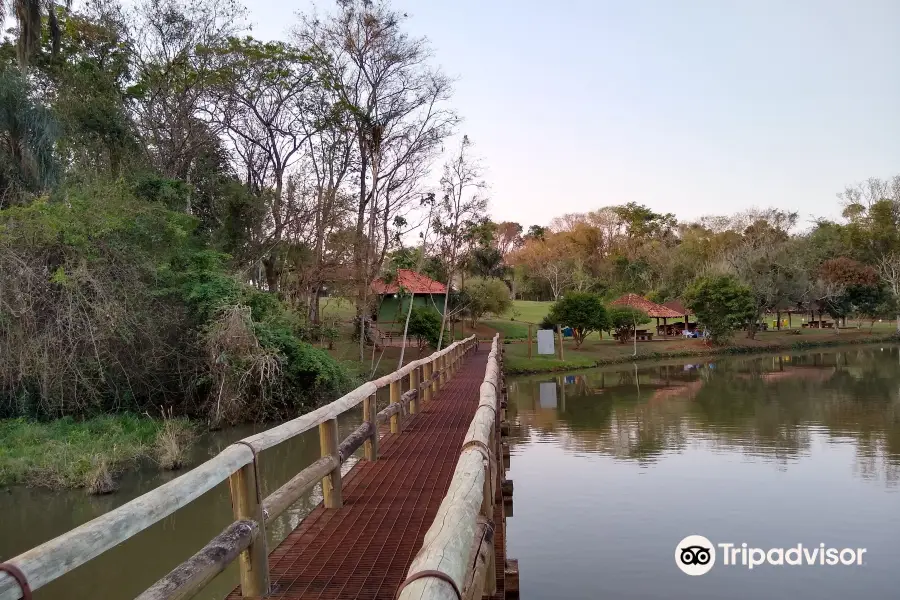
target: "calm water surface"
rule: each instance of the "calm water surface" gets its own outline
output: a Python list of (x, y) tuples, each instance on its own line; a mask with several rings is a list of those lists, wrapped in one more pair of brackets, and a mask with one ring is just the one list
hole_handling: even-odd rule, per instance
[[(893, 346), (840, 351), (587, 371), (567, 376), (537, 376), (509, 379), (512, 463), (509, 475), (515, 481), (514, 516), (509, 520), (508, 554), (519, 560), (524, 600), (665, 599), (895, 599), (900, 597), (900, 351)], [(703, 577), (687, 577), (674, 565), (675, 546), (689, 534), (701, 534), (716, 543), (729, 542), (764, 548), (819, 545), (868, 548), (863, 566), (725, 567), (719, 562)]]
[[(131, 600), (206, 544), (233, 521), (229, 489), (226, 481), (174, 514), (99, 557), (35, 592), (35, 600)], [(82, 491), (54, 492), (19, 487), (0, 490), (0, 561), (36, 546), (102, 514), (162, 484), (181, 473), (160, 473), (158, 468), (148, 467), (123, 474), (118, 492), (109, 496), (91, 497)], [(262, 453), (259, 467), (265, 495), (270, 493), (318, 458), (320, 450), (317, 430), (313, 430)], [(321, 500), (321, 490), (318, 486), (266, 527), (271, 548), (285, 537)], [(266, 427), (242, 427), (206, 435), (195, 448), (194, 465), (209, 459), (233, 442)], [(239, 582), (235, 563), (196, 597), (205, 600), (222, 599)], [(361, 421), (361, 408), (345, 415), (339, 422), (340, 436), (348, 435)], [(355, 463), (352, 457), (344, 466), (345, 472)]]
[[(897, 348), (870, 348), (837, 352), (588, 371), (573, 375), (509, 379), (515, 514), (509, 522), (509, 554), (519, 560), (524, 600), (591, 599), (728, 599), (898, 598), (900, 587), (900, 353)], [(203, 545), (233, 520), (226, 483), (176, 514), (34, 594), (38, 600), (131, 599)], [(118, 494), (93, 499), (80, 491), (56, 493), (18, 488), (0, 491), (0, 559), (11, 557), (120, 505), (170, 478), (151, 468), (125, 474)], [(752, 571), (718, 565), (704, 577), (686, 577), (674, 566), (674, 546), (688, 534), (762, 547), (820, 544), (868, 548), (864, 567), (761, 567)], [(318, 437), (314, 431), (263, 453), (260, 468), (266, 492), (271, 492), (318, 456)], [(270, 541), (279, 541), (321, 500), (317, 488), (268, 527)], [(196, 450), (195, 461), (203, 461), (252, 430), (238, 429), (207, 436)], [(210, 585), (198, 598), (221, 598), (237, 581), (234, 567)], [(340, 424), (344, 435), (359, 422), (360, 414), (349, 414)]]

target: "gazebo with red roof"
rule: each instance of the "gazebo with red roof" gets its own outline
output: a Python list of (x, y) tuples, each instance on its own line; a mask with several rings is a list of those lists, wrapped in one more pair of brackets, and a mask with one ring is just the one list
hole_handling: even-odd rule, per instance
[(404, 307), (403, 299), (412, 295), (414, 304), (435, 307), (439, 312), (443, 310), (444, 297), (447, 292), (447, 286), (421, 273), (408, 269), (398, 269), (395, 277), (388, 279), (380, 278), (372, 282), (371, 288), (374, 293), (381, 297), (379, 308), (377, 313), (378, 321), (397, 321)]
[(660, 328), (659, 320), (663, 318), (663, 328), (667, 329), (667, 319), (672, 318), (681, 318), (686, 314), (675, 310), (666, 306), (655, 303), (637, 294), (630, 293), (622, 296), (610, 304), (614, 306), (621, 306), (633, 308), (641, 311), (645, 313), (650, 317), (656, 319), (657, 327), (657, 333)]

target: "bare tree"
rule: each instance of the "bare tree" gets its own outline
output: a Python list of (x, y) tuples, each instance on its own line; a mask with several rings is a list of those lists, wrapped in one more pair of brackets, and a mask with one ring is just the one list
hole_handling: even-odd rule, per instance
[[(894, 252), (881, 257), (877, 265), (878, 273), (882, 280), (889, 288), (896, 304), (900, 305), (900, 253)], [(897, 321), (897, 331), (900, 332), (900, 312), (898, 312)]]
[(862, 215), (876, 203), (882, 200), (889, 200), (900, 203), (900, 174), (886, 180), (873, 177), (851, 186), (847, 186), (844, 191), (836, 195), (844, 206), (843, 215), (850, 220), (854, 220)]
[(441, 348), (448, 317), (447, 312), (449, 298), (454, 276), (458, 267), (458, 257), (468, 231), (483, 218), (487, 207), (487, 200), (481, 195), (487, 186), (482, 179), (482, 169), (479, 161), (468, 154), (472, 144), (467, 135), (463, 136), (458, 151), (450, 161), (445, 164), (441, 184), (443, 196), (438, 203), (433, 227), (440, 240), (440, 250), (447, 266), (447, 291), (444, 300), (441, 331), (437, 350)]
[(755, 300), (756, 316), (748, 328), (748, 337), (754, 339), (758, 327), (757, 323), (765, 312), (803, 294), (808, 284), (794, 253), (789, 231), (796, 224), (797, 214), (772, 209), (763, 211), (750, 211), (731, 217), (730, 228), (742, 234), (740, 243), (724, 252), (723, 258), (733, 274), (752, 290)]
[(137, 82), (134, 86), (132, 108), (138, 130), (152, 163), (166, 176), (183, 179), (188, 178), (192, 164), (209, 144), (209, 124), (203, 120), (201, 110), (205, 103), (217, 58), (205, 49), (219, 46), (243, 29), (244, 10), (231, 0), (142, 0), (131, 15), (130, 45), (136, 50), (134, 56)]
[(245, 173), (247, 187), (267, 203), (268, 215), (262, 260), (269, 291), (278, 291), (281, 272), (281, 243), (289, 221), (307, 216), (293, 213), (286, 204), (284, 188), (289, 169), (301, 158), (301, 151), (316, 130), (303, 121), (309, 100), (307, 96), (314, 83), (313, 70), (307, 57), (297, 49), (282, 42), (261, 42), (247, 37), (241, 40), (231, 39), (213, 50), (220, 57), (208, 110), (211, 119), (218, 124), (228, 141), (238, 167), (236, 171)]
[(382, 0), (340, 0), (338, 14), (326, 19), (305, 16), (297, 33), (300, 43), (320, 65), (320, 76), (340, 94), (342, 105), (352, 118), (358, 160), (357, 171), (359, 180), (355, 215), (354, 268), (356, 283), (355, 303), (360, 326), (360, 360), (363, 356), (370, 284), (381, 268), (386, 250), (395, 238), (397, 221), (416, 196), (412, 191), (458, 120), (444, 105), (450, 94), (450, 80), (438, 71), (429, 67), (430, 51), (425, 39), (409, 37), (402, 29), (405, 16), (394, 11)]

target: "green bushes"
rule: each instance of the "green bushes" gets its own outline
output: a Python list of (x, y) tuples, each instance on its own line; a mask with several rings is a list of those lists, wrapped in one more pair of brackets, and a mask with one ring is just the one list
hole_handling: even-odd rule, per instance
[(752, 291), (731, 276), (702, 277), (693, 282), (685, 293), (685, 303), (697, 316), (700, 323), (708, 329), (712, 342), (716, 344), (725, 343), (737, 328), (756, 319), (757, 314)]
[(0, 211), (0, 417), (36, 417), (87, 416), (123, 410), (157, 412), (160, 405), (175, 409), (175, 413), (209, 417), (213, 423), (292, 416), (348, 388), (351, 381), (342, 367), (322, 351), (301, 340), (301, 325), (276, 296), (249, 286), (229, 272), (229, 256), (204, 246), (198, 238), (196, 218), (168, 209), (165, 202), (135, 196), (135, 187), (146, 195), (178, 196), (167, 184), (134, 186), (126, 182), (81, 184), (62, 191), (66, 201), (43, 199)]
[(416, 339), (420, 350), (429, 345), (433, 348), (437, 347), (441, 329), (442, 319), (440, 313), (433, 308), (427, 307), (413, 306), (410, 316), (407, 335)]
[(609, 325), (607, 311), (599, 295), (588, 293), (569, 293), (554, 304), (545, 318), (542, 322), (542, 327), (559, 325), (572, 328), (576, 348), (580, 347), (584, 340), (590, 333), (607, 329)]

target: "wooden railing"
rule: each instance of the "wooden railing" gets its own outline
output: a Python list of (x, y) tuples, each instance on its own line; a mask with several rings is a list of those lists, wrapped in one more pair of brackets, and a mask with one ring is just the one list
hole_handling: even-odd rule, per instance
[[(321, 481), (325, 508), (341, 507), (341, 464), (364, 444), (365, 459), (378, 460), (378, 425), (390, 421), (391, 432), (400, 432), (402, 414), (418, 412), (420, 398), (426, 402), (453, 376), (465, 355), (478, 345), (474, 335), (427, 357), (410, 363), (397, 371), (367, 383), (329, 404), (283, 424), (236, 442), (211, 459), (185, 474), (135, 499), (60, 536), (7, 561), (21, 571), (32, 591), (42, 587), (126, 540), (190, 503), (225, 480), (229, 481), (235, 520), (202, 549), (139, 596), (140, 600), (184, 599), (192, 597), (233, 561), (239, 558), (241, 592), (244, 597), (263, 597), (269, 589), (265, 525)], [(259, 453), (316, 427), (320, 430), (321, 457), (263, 500), (257, 467)], [(364, 423), (338, 444), (337, 417), (363, 402)], [(24, 594), (16, 579), (0, 571), (0, 600), (19, 600)], [(390, 388), (390, 405), (379, 413), (376, 407), (376, 392), (386, 386)], [(403, 379), (409, 377), (409, 390), (401, 394)]]
[(494, 511), (499, 479), (498, 472), (503, 463), (497, 463), (501, 452), (500, 435), (502, 347), (497, 334), (493, 341), (480, 394), (479, 405), (463, 443), (462, 450), (448, 491), (439, 508), (433, 523), (425, 535), (423, 545), (410, 566), (398, 600), (456, 600), (461, 597), (465, 600), (478, 600), (496, 593), (496, 569), (505, 567), (495, 564), (494, 534)]

